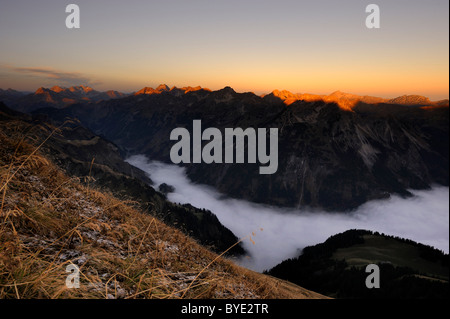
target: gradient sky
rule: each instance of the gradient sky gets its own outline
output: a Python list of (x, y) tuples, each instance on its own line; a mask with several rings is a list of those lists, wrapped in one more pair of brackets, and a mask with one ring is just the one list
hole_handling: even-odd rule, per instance
[[(67, 86), (85, 84), (100, 90), (112, 89), (129, 92), (148, 86), (154, 87), (163, 82), (171, 86), (201, 86), (216, 90), (228, 85), (240, 92), (266, 93), (276, 89), (284, 89), (297, 93), (328, 94), (337, 90), (358, 94), (391, 97), (407, 94), (421, 94), (435, 100), (449, 97), (449, 0), (340, 0), (275, 0), (166, 0), (162, 1), (140, 0), (72, 0), (68, 1), (46, 0), (0, 0), (0, 87), (34, 91), (41, 86), (49, 87), (55, 85)], [(367, 29), (365, 7), (371, 3), (379, 4), (381, 11), (381, 29)], [(81, 29), (67, 29), (65, 7), (71, 3), (79, 4), (81, 13)]]

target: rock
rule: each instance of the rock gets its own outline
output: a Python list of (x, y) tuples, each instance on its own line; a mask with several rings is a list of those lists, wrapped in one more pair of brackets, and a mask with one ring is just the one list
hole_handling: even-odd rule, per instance
[(165, 195), (168, 195), (166, 194), (171, 193), (175, 191), (175, 188), (172, 186), (165, 183), (162, 183), (158, 188), (159, 191)]
[(118, 299), (124, 299), (127, 295), (127, 293), (125, 289), (121, 288), (117, 288), (116, 293), (117, 300)]

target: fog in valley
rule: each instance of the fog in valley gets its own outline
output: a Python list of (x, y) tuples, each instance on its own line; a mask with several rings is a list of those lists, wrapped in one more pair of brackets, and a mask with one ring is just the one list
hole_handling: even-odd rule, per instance
[(173, 186), (175, 191), (167, 195), (170, 201), (178, 203), (189, 203), (196, 207), (210, 210), (217, 216), (222, 224), (229, 229), (239, 238), (244, 238), (243, 245), (249, 255), (240, 259), (238, 263), (248, 268), (258, 271), (269, 269), (285, 259), (297, 256), (304, 247), (322, 242), (332, 235), (351, 229), (365, 229), (409, 239), (438, 248), (449, 253), (449, 187), (435, 186), (432, 190), (412, 191), (414, 197), (405, 199), (394, 195), (390, 199), (367, 202), (351, 213), (328, 213), (302, 209), (282, 208), (252, 203), (244, 200), (230, 199), (208, 186), (193, 183), (187, 178), (184, 168), (173, 165), (150, 161), (144, 155), (129, 157), (128, 162), (150, 174), (156, 188), (163, 183)]

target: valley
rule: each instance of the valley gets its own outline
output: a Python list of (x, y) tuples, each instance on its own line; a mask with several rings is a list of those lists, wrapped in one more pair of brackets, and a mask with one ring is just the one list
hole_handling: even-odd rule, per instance
[(381, 200), (368, 202), (350, 213), (346, 214), (308, 209), (297, 209), (264, 205), (236, 199), (229, 198), (211, 187), (194, 183), (187, 177), (185, 169), (173, 165), (150, 161), (143, 155), (128, 158), (127, 162), (148, 173), (156, 187), (164, 183), (174, 188), (167, 195), (170, 201), (183, 204), (189, 203), (197, 207), (212, 211), (223, 225), (229, 229), (240, 238), (248, 238), (242, 243), (246, 253), (236, 260), (239, 264), (255, 271), (261, 272), (269, 269), (284, 260), (295, 256), (301, 252), (305, 247), (321, 243), (331, 236), (349, 229), (365, 229), (414, 240), (437, 248), (449, 254), (449, 216), (448, 212), (449, 192), (448, 187), (439, 187), (424, 191), (413, 191), (414, 198), (393, 197), (388, 200)]
[[(344, 100), (332, 100), (328, 97), (299, 99), (287, 103), (288, 93), (257, 96), (252, 93), (237, 93), (229, 86), (216, 92), (200, 88), (174, 89), (162, 85), (155, 90), (147, 88), (137, 93), (124, 96), (113, 95), (96, 100), (100, 93), (92, 89), (52, 89), (53, 101), (64, 100), (64, 94), (74, 94), (75, 100), (66, 105), (42, 104), (41, 89), (35, 94), (25, 95), (32, 111), (27, 115), (0, 104), (1, 115), (4, 123), (19, 122), (29, 126), (62, 127), (58, 134), (47, 139), (41, 149), (64, 171), (80, 178), (85, 186), (108, 191), (125, 201), (132, 201), (145, 213), (162, 220), (217, 253), (226, 252), (226, 257), (242, 266), (257, 272), (268, 271), (279, 264), (303, 254), (312, 245), (319, 245), (331, 236), (352, 229), (363, 229), (417, 241), (442, 250), (448, 257), (448, 106), (435, 103), (405, 105), (364, 98), (360, 100), (349, 94), (340, 94)], [(268, 126), (278, 132), (276, 160), (270, 160), (273, 150), (271, 141), (265, 163), (276, 164), (278, 170), (268, 175), (261, 175), (256, 160), (256, 133), (253, 140), (248, 133)], [(364, 249), (355, 248), (351, 251), (337, 250), (335, 259), (345, 258), (351, 267), (358, 267), (358, 263), (381, 262), (405, 249), (396, 247), (381, 259), (376, 259)], [(174, 131), (194, 134), (191, 146), (191, 135), (179, 149), (189, 155), (189, 160), (172, 162), (174, 137), (170, 133)], [(201, 161), (203, 151), (191, 155), (191, 151), (206, 149), (211, 159), (225, 153), (225, 160)], [(333, 297), (353, 297), (312, 285), (312, 289)], [(239, 135), (234, 128), (232, 143), (218, 143), (231, 127), (240, 128)], [(12, 105), (25, 97), (8, 90), (8, 104)], [(208, 130), (205, 138), (196, 123), (201, 122)], [(233, 159), (226, 155), (226, 148), (235, 147)], [(412, 266), (405, 257), (398, 267)], [(429, 101), (425, 99), (410, 98), (396, 101)], [(420, 272), (417, 278), (434, 278)], [(347, 103), (349, 98), (353, 101), (350, 108)], [(39, 138), (44, 139), (46, 134), (40, 133)], [(433, 273), (437, 266), (430, 265)]]
[(308, 207), (336, 211), (350, 211), (370, 200), (388, 198), (393, 195), (411, 196), (409, 189), (429, 189), (433, 183), (448, 187), (448, 121), (449, 111), (448, 106), (430, 107), (358, 102), (351, 110), (341, 108), (338, 104), (320, 100), (312, 102), (301, 100), (287, 106), (280, 98), (273, 96), (260, 97), (252, 93), (237, 93), (230, 87), (215, 91), (201, 89), (175, 94), (176, 90), (161, 89), (160, 93), (142, 94), (92, 103), (78, 103), (61, 109), (43, 108), (32, 112), (36, 115), (40, 114), (58, 123), (67, 117), (79, 119), (82, 125), (114, 142), (125, 156), (144, 154), (155, 160), (170, 163), (171, 131), (176, 128), (192, 129), (193, 120), (201, 120), (204, 127), (216, 127), (223, 133), (226, 127), (255, 128), (277, 128), (279, 133), (278, 149), (279, 157), (277, 174), (259, 175), (257, 164), (197, 163), (185, 164), (189, 178), (195, 182), (210, 185), (230, 197), (271, 205), (287, 207)]

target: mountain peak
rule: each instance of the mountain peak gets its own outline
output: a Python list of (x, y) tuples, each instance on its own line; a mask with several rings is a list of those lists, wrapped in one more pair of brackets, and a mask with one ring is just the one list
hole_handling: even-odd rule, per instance
[(162, 92), (165, 91), (170, 91), (170, 89), (168, 85), (164, 84), (160, 84), (156, 89), (156, 91)]
[(390, 103), (404, 105), (429, 105), (433, 103), (426, 97), (418, 95), (404, 95), (399, 97), (389, 100)]
[(227, 86), (222, 89), (217, 91), (214, 91), (213, 93), (213, 97), (216, 103), (226, 102), (230, 101), (235, 97), (236, 93), (230, 86)]
[(359, 96), (349, 93), (343, 92), (339, 90), (337, 90), (329, 95), (328, 97), (343, 98), (358, 98)]
[(58, 93), (65, 90), (67, 88), (65, 88), (58, 86), (53, 86), (50, 90), (54, 91), (54, 92)]
[(272, 94), (276, 97), (281, 98), (279, 99), (285, 100), (291, 98), (293, 98), (297, 96), (297, 94), (293, 94), (292, 92), (285, 90), (281, 90), (275, 89), (277, 90), (272, 91)]
[(35, 94), (44, 94), (48, 92), (49, 90), (47, 88), (41, 87), (39, 88), (35, 91)]
[(86, 93), (94, 91), (94, 90), (93, 88), (88, 86), (80, 85), (80, 89), (81, 87)]
[(187, 93), (201, 90), (205, 90), (210, 91), (209, 89), (205, 89), (200, 86), (193, 87), (189, 86), (187, 87), (180, 88), (186, 92), (184, 93)]
[(93, 91), (94, 91), (92, 87), (81, 85), (79, 86), (73, 86), (67, 89), (71, 92), (74, 93), (89, 93)]
[(156, 94), (160, 94), (164, 92), (169, 92), (171, 89), (165, 84), (161, 84), (155, 89), (154, 89), (151, 87), (145, 87), (137, 92), (136, 91), (135, 95), (139, 95), (144, 94), (149, 95)]
[(234, 89), (232, 87), (228, 86), (225, 87), (217, 92), (220, 92), (225, 93), (234, 94), (236, 93)]

